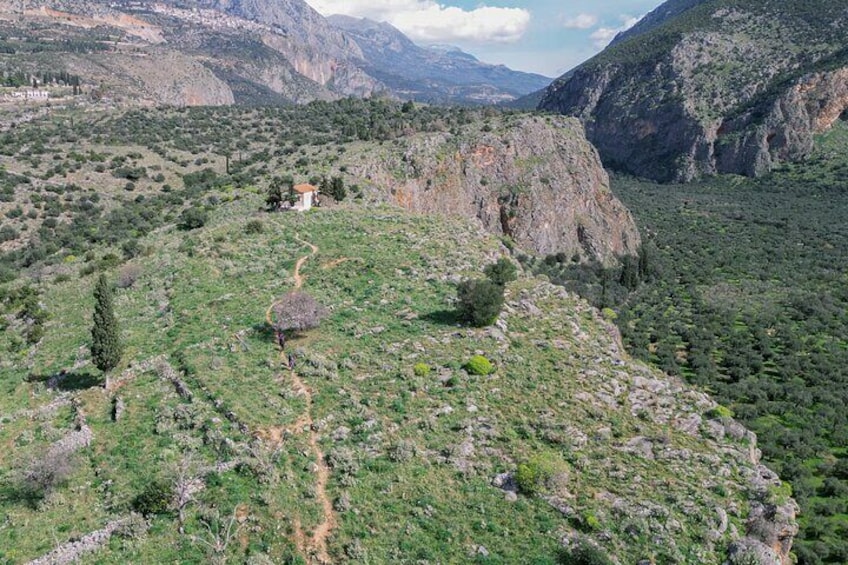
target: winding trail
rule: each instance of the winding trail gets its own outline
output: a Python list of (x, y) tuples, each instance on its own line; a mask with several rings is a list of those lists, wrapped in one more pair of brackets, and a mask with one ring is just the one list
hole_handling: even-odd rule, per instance
[[(326, 490), (330, 474), (323, 452), (320, 447), (312, 416), (313, 392), (304, 382), (292, 368), (290, 372), (293, 388), (297, 394), (303, 397), (306, 405), (305, 412), (296, 422), (283, 428), (276, 428), (271, 435), (274, 441), (282, 441), (282, 437), (287, 433), (297, 433), (309, 429), (308, 443), (314, 457), (315, 492), (322, 509), (322, 522), (315, 528), (310, 539), (305, 535), (298, 519), (294, 519), (294, 540), (298, 550), (308, 562), (324, 565), (332, 562), (327, 549), (327, 539), (336, 525), (336, 517)], [(295, 291), (303, 286), (303, 277), (300, 272), (303, 265), (307, 260), (318, 252), (318, 247), (295, 236), (296, 240), (310, 248), (311, 253), (298, 259), (294, 271)], [(266, 321), (273, 326), (271, 315), (276, 302), (270, 305), (266, 312)], [(285, 355), (282, 350), (280, 356)]]

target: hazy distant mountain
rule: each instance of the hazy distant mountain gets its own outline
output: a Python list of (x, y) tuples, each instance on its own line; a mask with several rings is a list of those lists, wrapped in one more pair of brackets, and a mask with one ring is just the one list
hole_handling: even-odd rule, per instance
[(337, 15), (327, 18), (331, 23), (354, 39), (362, 52), (361, 68), (368, 74), (376, 78), (402, 97), (423, 101), (470, 103), (495, 103), (514, 99), (547, 86), (552, 79), (536, 74), (514, 71), (502, 65), (492, 65), (481, 62), (472, 55), (450, 46), (419, 47), (391, 24)]

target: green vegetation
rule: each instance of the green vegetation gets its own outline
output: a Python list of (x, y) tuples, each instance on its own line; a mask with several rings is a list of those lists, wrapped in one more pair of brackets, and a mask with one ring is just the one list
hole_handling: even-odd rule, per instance
[[(18, 461), (37, 457), (85, 423), (91, 431), (90, 445), (75, 449), (76, 462), (39, 502), (8, 486), (1, 486), (0, 509), (14, 525), (0, 530), (3, 559), (28, 561), (134, 510), (146, 515), (151, 525), (146, 535), (115, 536), (87, 558), (103, 563), (148, 562), (201, 562), (222, 555), (233, 561), (267, 558), (285, 564), (302, 558), (295, 540), (296, 520), (308, 536), (322, 520), (308, 435), (314, 433), (330, 467), (326, 490), (337, 521), (327, 545), (334, 562), (365, 556), (374, 563), (418, 560), (462, 562), (484, 545), (491, 561), (555, 563), (561, 536), (580, 523), (558, 512), (545, 498), (521, 496), (512, 502), (491, 481), (497, 474), (514, 473), (519, 462), (553, 461), (575, 470), (538, 484), (549, 494), (581, 493), (569, 503), (577, 516), (595, 515), (604, 529), (604, 550), (633, 562), (647, 556), (719, 564), (726, 539), (705, 549), (706, 524), (699, 515), (685, 512), (680, 500), (705, 507), (743, 505), (748, 487), (740, 480), (742, 456), (722, 460), (721, 492), (700, 486), (714, 471), (698, 462), (734, 444), (714, 446), (645, 418), (576, 398), (582, 393), (593, 394), (625, 370), (647, 372), (622, 360), (597, 358), (612, 347), (602, 321), (585, 304), (535, 280), (516, 280), (509, 288), (547, 314), (504, 313), (511, 332), (506, 337), (487, 329), (459, 328), (444, 313), (456, 291), (447, 275), (474, 276), (501, 245), (463, 221), (409, 215), (387, 207), (329, 208), (309, 214), (262, 214), (263, 231), (245, 229), (264, 204), (264, 190), (254, 189), (240, 199), (215, 205), (205, 226), (185, 233), (171, 224), (141, 239), (139, 249), (156, 248), (156, 254), (140, 253), (125, 264), (138, 266), (133, 283), (115, 290), (115, 308), (122, 316), (126, 369), (107, 391), (91, 373), (83, 346), (87, 341), (93, 277), (43, 278), (38, 293), (49, 316), (38, 345), (20, 345), (23, 323), (11, 324), (0, 336), (1, 357), (0, 440), (16, 448), (0, 452), (0, 484), (9, 486)], [(297, 373), (312, 393), (308, 403), (281, 363), (265, 320), (266, 309), (294, 286), (294, 264), (304, 256), (303, 289), (327, 307), (328, 314), (319, 327), (286, 343), (298, 358)], [(580, 433), (600, 437), (610, 425), (621, 442), (635, 435), (664, 437), (669, 446), (705, 457), (662, 464), (637, 458), (606, 441), (577, 443)], [(665, 499), (651, 505), (681, 527), (672, 531), (656, 520), (628, 519), (662, 484)], [(499, 370), (470, 378), (459, 364), (481, 353)], [(4, 309), (19, 309), (26, 295), (20, 280), (3, 284)], [(315, 426), (296, 427), (307, 409)], [(729, 517), (736, 528), (743, 528), (744, 514)], [(431, 371), (409, 369), (425, 359)], [(203, 539), (224, 550), (213, 555)], [(556, 347), (538, 345), (555, 339), (564, 342)], [(634, 540), (625, 528), (645, 533)], [(303, 240), (320, 248), (313, 256)]]
[(497, 262), (486, 266), (484, 269), (484, 273), (489, 280), (500, 286), (504, 286), (508, 283), (515, 281), (517, 278), (517, 269), (514, 263), (509, 258), (500, 258)]
[(500, 313), (504, 302), (504, 288), (488, 279), (466, 279), (457, 285), (457, 306), (459, 317), (464, 321), (476, 327), (481, 327), (493, 324)]
[(120, 339), (120, 331), (113, 304), (113, 288), (107, 279), (105, 275), (101, 275), (98, 279), (94, 292), (95, 301), (93, 319), (93, 325), (91, 331), (91, 354), (94, 365), (103, 372), (107, 372), (116, 367), (120, 362), (123, 350)]
[(610, 565), (613, 563), (606, 554), (598, 548), (582, 540), (574, 547), (563, 551), (558, 562), (562, 565)]
[(479, 355), (473, 355), (466, 363), (464, 367), (468, 373), (472, 375), (483, 376), (488, 375), (495, 372), (495, 367), (485, 356)]
[[(563, 537), (587, 536), (621, 561), (721, 563), (732, 530), (744, 531), (749, 493), (747, 447), (728, 437), (715, 441), (675, 430), (667, 418), (703, 413), (703, 399), (685, 393), (673, 398), (671, 415), (638, 407), (626, 392), (639, 390), (636, 377), (663, 378), (617, 351), (604, 320), (584, 302), (541, 280), (514, 277), (504, 261), (485, 267), (503, 244), (461, 220), (411, 215), (371, 201), (367, 190), (351, 190), (344, 202), (304, 214), (263, 212), (273, 176), (344, 178), (344, 154), (379, 150), (379, 141), (365, 145), (352, 124), (383, 124), (382, 142), (394, 144), (405, 127), (449, 131), (478, 115), (466, 110), (409, 109), (383, 101), (344, 101), (295, 109), (137, 111), (68, 129), (67, 115), (26, 125), (0, 138), (2, 161), (14, 172), (3, 176), (3, 222), (19, 234), (3, 245), (0, 291), (0, 441), (14, 449), (0, 450), (0, 510), (10, 525), (0, 529), (0, 560), (27, 561), (138, 511), (151, 523), (146, 534), (130, 529), (83, 558), (98, 563), (245, 561), (299, 562), (306, 552), (298, 543), (298, 525), (307, 538), (324, 519), (325, 495), (336, 518), (326, 549), (333, 560), (424, 561), (557, 562)], [(117, 282), (112, 303), (121, 320), (122, 370), (105, 389), (88, 350), (92, 295), (100, 273)], [(316, 329), (289, 338), (285, 349), (297, 358), (296, 374), (285, 369), (265, 314), (298, 283), (327, 312)], [(457, 327), (454, 281), (477, 277), (509, 302), (497, 327)], [(690, 508), (732, 508), (727, 532), (714, 536), (714, 519)], [(667, 457), (647, 458), (628, 447), (630, 441), (658, 441)], [(544, 496), (514, 496), (519, 464), (535, 477), (526, 484)], [(186, 231), (179, 228), (184, 210), (205, 211), (204, 224)], [(132, 193), (112, 169), (140, 170)], [(462, 364), (480, 354), (489, 365), (475, 372)], [(320, 488), (315, 476), (326, 462), (327, 484)], [(31, 470), (33, 489), (17, 469)], [(649, 287), (641, 271), (638, 292)]]
[(802, 530), (795, 547), (801, 564), (844, 563), (848, 560), (848, 482), (838, 471), (845, 466), (848, 435), (848, 307), (848, 235), (844, 220), (848, 182), (847, 123), (841, 122), (820, 140), (816, 156), (806, 164), (787, 166), (762, 179), (716, 178), (689, 185), (659, 185), (622, 177), (613, 178), (613, 189), (634, 213), (645, 234), (655, 272), (635, 288), (624, 286), (616, 271), (552, 261), (530, 262), (535, 269), (600, 304), (616, 308), (616, 322), (631, 353), (712, 392), (723, 405), (705, 415), (710, 418), (736, 417), (757, 433), (766, 463), (790, 483), (801, 508)]

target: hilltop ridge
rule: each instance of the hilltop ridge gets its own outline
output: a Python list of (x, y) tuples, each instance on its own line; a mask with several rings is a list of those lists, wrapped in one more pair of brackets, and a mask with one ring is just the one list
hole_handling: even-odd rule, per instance
[[(324, 561), (301, 543), (326, 523), (321, 491), (333, 502), (327, 553), (330, 560), (489, 559), (553, 561), (558, 552), (587, 547), (629, 563), (643, 559), (712, 564), (763, 556), (761, 563), (785, 562), (794, 527), (794, 506), (777, 477), (759, 464), (755, 438), (706, 397), (624, 355), (614, 328), (586, 303), (543, 280), (523, 278), (509, 286), (507, 304), (495, 327), (483, 329), (458, 328), (448, 319), (454, 279), (472, 274), (503, 252), (499, 242), (467, 222), (378, 208), (343, 207), (306, 214), (258, 214), (255, 194), (232, 195), (235, 200), (218, 208), (206, 226), (186, 233), (169, 226), (141, 242), (157, 252), (128, 262), (138, 275), (117, 296), (127, 355), (108, 389), (103, 389), (86, 353), (88, 296), (93, 277), (44, 279), (41, 300), (49, 316), (42, 340), (3, 359), (3, 438), (20, 446), (0, 455), (3, 485), (15, 485), (12, 460), (27, 460), (83, 427), (87, 443), (69, 449), (70, 473), (31, 507), (12, 492), (0, 500), (14, 527), (2, 529), (4, 556), (17, 560), (70, 551), (92, 554), (103, 563), (221, 558)], [(310, 390), (308, 397), (279, 365), (277, 348), (261, 323), (265, 307), (294, 285), (295, 262), (308, 255), (299, 272), (303, 288), (330, 309), (330, 318), (286, 346), (297, 358), (296, 372)], [(487, 356), (497, 370), (478, 376), (462, 368), (473, 353)], [(173, 506), (146, 506), (162, 484), (183, 494)], [(326, 456), (326, 484), (312, 489), (323, 463), (315, 460), (311, 436)], [(64, 543), (77, 538), (106, 540), (80, 547)], [(15, 324), (2, 335), (6, 347), (19, 329)], [(39, 422), (41, 433), (28, 433), (32, 420)], [(308, 409), (311, 426), (299, 419)]]

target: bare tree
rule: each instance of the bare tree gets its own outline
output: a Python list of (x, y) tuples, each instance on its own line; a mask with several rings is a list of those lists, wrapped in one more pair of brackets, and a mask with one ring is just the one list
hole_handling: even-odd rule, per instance
[(190, 536), (191, 541), (197, 545), (203, 547), (208, 551), (211, 563), (215, 565), (227, 563), (226, 554), (228, 546), (237, 535), (241, 527), (235, 509), (228, 519), (221, 518), (218, 509), (208, 512), (206, 516), (201, 517), (200, 521), (206, 531), (203, 535), (194, 535)]
[(274, 305), (272, 309), (273, 316), (272, 321), (273, 328), (278, 332), (293, 331), (304, 331), (318, 326), (320, 322), (327, 314), (326, 308), (321, 305), (311, 296), (305, 292), (293, 291), (282, 296)]
[(186, 514), (186, 510), (189, 504), (194, 501), (196, 494), (203, 490), (205, 485), (201, 475), (199, 464), (192, 452), (187, 452), (176, 465), (173, 471), (172, 485), (173, 487), (173, 497), (172, 501), (173, 505), (178, 511), (178, 521), (181, 534), (185, 523)]

